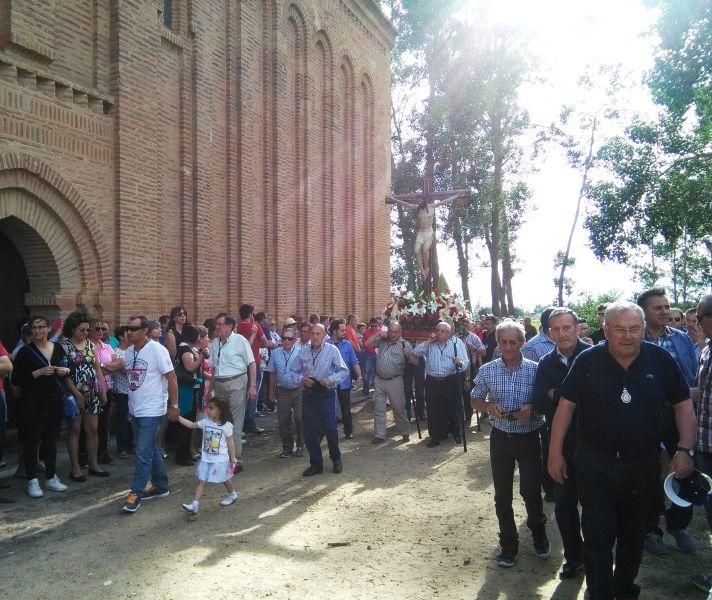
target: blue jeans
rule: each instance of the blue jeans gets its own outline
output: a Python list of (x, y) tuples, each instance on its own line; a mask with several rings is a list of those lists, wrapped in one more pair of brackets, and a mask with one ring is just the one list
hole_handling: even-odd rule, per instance
[(377, 355), (374, 353), (366, 353), (365, 366), (363, 374), (363, 388), (364, 392), (368, 392), (373, 385), (374, 384), (375, 370)]
[(262, 371), (258, 366), (256, 369), (256, 396), (255, 400), (249, 400), (249, 388), (248, 391), (248, 395), (244, 420), (243, 431), (249, 432), (254, 431), (257, 427), (255, 419), (255, 415), (257, 403), (257, 398), (259, 395), (259, 390), (261, 386), (263, 375)]
[(169, 490), (169, 485), (167, 471), (161, 453), (158, 448), (157, 443), (158, 431), (165, 415), (150, 417), (132, 417), (134, 436), (136, 443), (136, 460), (134, 476), (130, 490), (140, 497), (144, 492), (150, 478), (153, 485), (160, 490)]
[(116, 398), (117, 419), (116, 436), (117, 452), (127, 452), (133, 449), (134, 438), (132, 425), (128, 418), (128, 395), (117, 393)]
[(336, 390), (330, 390), (320, 394), (316, 394), (305, 388), (302, 395), (302, 414), (305, 442), (310, 458), (310, 464), (319, 468), (323, 468), (323, 457), (321, 449), (321, 440), (326, 436), (329, 450), (329, 454), (332, 461), (340, 460), (341, 455), (338, 444), (338, 435), (335, 406), (336, 400)]
[(6, 417), (7, 413), (6, 408), (6, 401), (4, 389), (0, 391), (0, 462), (2, 462), (3, 450), (5, 440), (6, 424)]

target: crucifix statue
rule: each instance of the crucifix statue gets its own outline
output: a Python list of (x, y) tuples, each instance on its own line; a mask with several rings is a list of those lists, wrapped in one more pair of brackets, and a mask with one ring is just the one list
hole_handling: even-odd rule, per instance
[(433, 191), (432, 180), (424, 176), (422, 183), (422, 193), (396, 194), (389, 196), (385, 200), (387, 204), (398, 204), (408, 209), (416, 211), (417, 227), (414, 251), (423, 282), (424, 292), (430, 294), (434, 283), (431, 277), (432, 250), (435, 237), (435, 209), (459, 198), (467, 197), (471, 194), (469, 190), (450, 190), (439, 192)]

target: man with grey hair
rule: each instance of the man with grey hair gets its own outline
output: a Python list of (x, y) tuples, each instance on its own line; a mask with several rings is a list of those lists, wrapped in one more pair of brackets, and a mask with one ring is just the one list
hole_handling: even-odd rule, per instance
[(451, 335), (451, 326), (445, 322), (440, 322), (429, 339), (417, 345), (412, 354), (416, 357), (425, 357), (427, 422), (430, 437), (426, 447), (433, 448), (452, 434), (457, 444), (462, 443), (461, 433), (462, 427), (462, 386), (461, 373), (470, 365), (465, 344), (456, 336)]
[[(605, 342), (584, 350), (575, 361), (561, 386), (560, 397), (552, 426), (548, 468), (554, 480), (563, 485), (568, 476), (567, 464), (563, 454), (563, 443), (575, 411), (577, 415), (577, 444), (574, 460), (582, 517), (585, 568), (589, 596), (593, 599), (637, 598), (641, 588), (634, 583), (642, 557), (647, 515), (654, 506), (659, 479), (659, 446), (663, 436), (663, 407), (667, 403), (673, 406), (679, 438), (679, 446), (671, 461), (671, 469), (679, 479), (691, 474), (693, 463), (690, 455), (695, 433), (695, 418), (688, 385), (671, 355), (658, 345), (643, 341), (645, 330), (644, 312), (640, 307), (630, 302), (616, 302), (607, 307), (604, 319)], [(614, 573), (612, 551), (615, 544), (616, 548)]]
[(522, 325), (507, 319), (496, 326), (495, 333), (502, 356), (482, 366), (476, 376), (471, 393), (473, 409), (489, 414), (492, 427), (490, 439), (490, 458), (495, 495), (495, 508), (499, 524), (499, 536), (501, 551), (496, 557), (497, 564), (505, 568), (512, 567), (519, 550), (519, 538), (512, 508), (515, 461), (518, 465), (520, 474), (520, 491), (525, 503), (527, 514), (527, 525), (532, 532), (534, 548), (537, 555), (543, 558), (549, 554), (550, 546), (545, 527), (546, 520), (541, 493), (542, 463), (541, 445), (539, 430), (544, 424), (544, 416), (535, 412), (533, 405), (533, 390), (537, 367), (536, 363), (523, 357), (521, 350), (525, 342), (525, 332)]
[[(561, 384), (577, 356), (590, 346), (577, 337), (577, 324), (578, 318), (575, 312), (568, 308), (556, 308), (549, 316), (549, 335), (556, 344), (555, 349), (546, 355), (539, 361), (534, 386), (534, 407), (537, 412), (545, 415), (549, 426), (559, 401)], [(567, 462), (568, 476), (563, 485), (554, 484), (555, 516), (563, 544), (565, 562), (559, 576), (562, 580), (576, 577), (583, 569), (583, 543), (581, 535), (578, 499), (573, 461), (576, 445), (575, 431), (571, 428), (567, 434), (564, 444), (564, 456)], [(548, 445), (543, 450), (544, 469), (548, 458)]]
[(415, 363), (419, 360), (412, 356), (412, 345), (401, 337), (401, 325), (396, 321), (389, 323), (387, 332), (379, 332), (372, 335), (363, 342), (365, 348), (376, 348), (378, 352), (375, 366), (374, 421), (374, 436), (372, 443), (377, 444), (386, 440), (386, 400), (390, 401), (396, 426), (400, 433), (404, 442), (409, 441), (410, 429), (410, 423), (406, 413), (403, 380), (403, 375), (407, 362)]

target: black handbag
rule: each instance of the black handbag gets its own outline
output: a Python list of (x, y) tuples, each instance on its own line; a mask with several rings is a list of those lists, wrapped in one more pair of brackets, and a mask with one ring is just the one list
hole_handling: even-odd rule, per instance
[(178, 356), (174, 362), (174, 369), (176, 374), (177, 380), (179, 384), (194, 384), (196, 378), (194, 373), (189, 371), (184, 367), (182, 363), (181, 356)]

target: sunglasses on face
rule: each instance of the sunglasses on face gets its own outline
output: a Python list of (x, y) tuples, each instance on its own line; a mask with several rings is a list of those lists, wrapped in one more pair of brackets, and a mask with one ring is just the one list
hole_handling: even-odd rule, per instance
[(284, 341), (293, 341), (296, 339), (293, 337), (287, 337), (283, 336), (280, 338)]
[(181, 312), (177, 313), (176, 317), (187, 316), (187, 313), (185, 312)]
[(136, 332), (144, 328), (143, 326), (133, 326), (127, 325), (126, 327), (127, 331), (134, 332)]
[(108, 331), (108, 327), (102, 327), (98, 326), (94, 328), (95, 331), (99, 331), (103, 332), (104, 331)]

